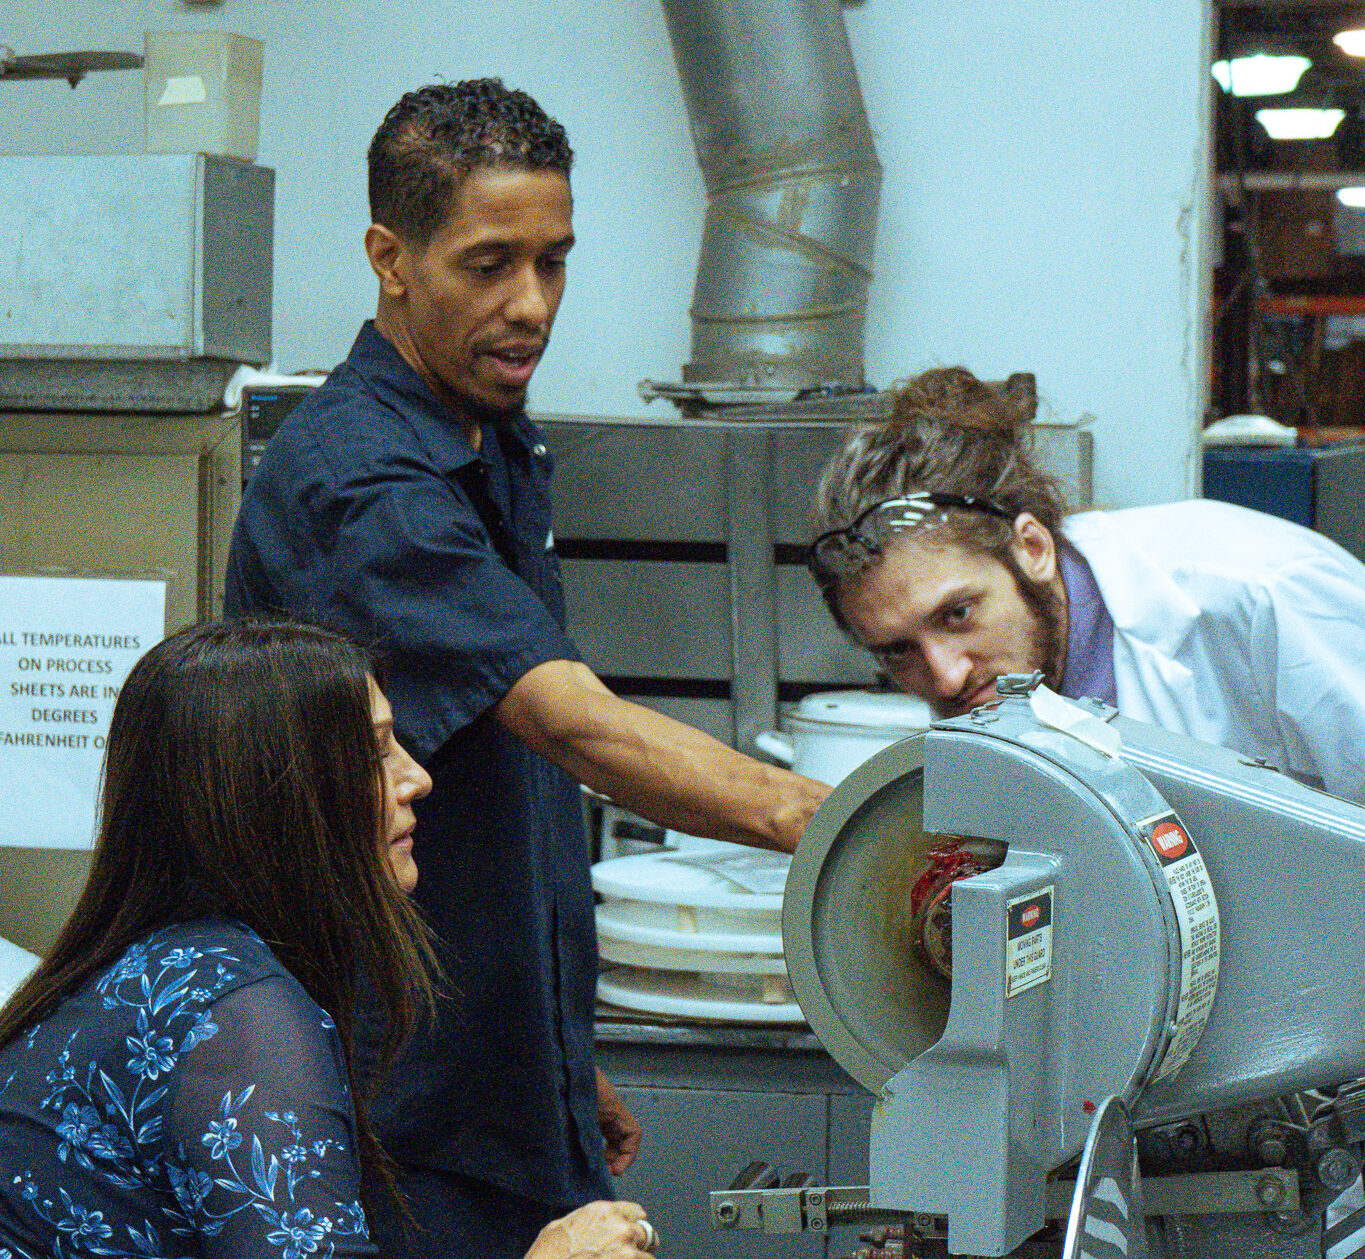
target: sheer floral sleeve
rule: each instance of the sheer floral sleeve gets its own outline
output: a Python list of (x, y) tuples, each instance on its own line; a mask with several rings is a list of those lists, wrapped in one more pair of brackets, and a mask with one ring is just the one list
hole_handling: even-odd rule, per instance
[(359, 1201), (354, 1115), (338, 1033), (330, 1020), (258, 937), (239, 924), (206, 919), (166, 928), (131, 946), (112, 967), (85, 983), (41, 1022), (0, 1048), (0, 1253), (0, 1259), (177, 1259), (305, 1259), (374, 1254)]
[(184, 1218), (172, 1231), (190, 1230), (199, 1238), (206, 1259), (236, 1259), (240, 1256), (300, 1259), (306, 1256), (373, 1255), (360, 1202), (354, 1119), (337, 1034), (331, 1020), (292, 983), (274, 976), (236, 990), (211, 1004), (201, 1030), (205, 1038), (181, 1056), (166, 1120), (167, 1173)]

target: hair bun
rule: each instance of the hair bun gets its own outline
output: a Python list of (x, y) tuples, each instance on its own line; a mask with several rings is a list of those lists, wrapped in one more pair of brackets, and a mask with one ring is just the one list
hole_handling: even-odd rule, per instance
[(932, 429), (966, 428), (994, 436), (1010, 444), (1018, 438), (1020, 429), (1030, 423), (1037, 411), (1036, 379), (1031, 372), (1015, 372), (1002, 383), (982, 381), (962, 366), (929, 370), (898, 388), (888, 428), (893, 431), (901, 427), (928, 425)]
[(1038, 400), (1037, 394), (1036, 377), (1033, 372), (1015, 372), (1008, 377), (1000, 388), (1002, 392), (1020, 414), (1021, 421), (1030, 422), (1036, 417)]
[(1033, 423), (1038, 403), (1036, 380), (1032, 372), (1015, 372), (1002, 382), (984, 382), (963, 366), (932, 369), (895, 387), (889, 418), (853, 426), (822, 472), (811, 519), (817, 534), (845, 526), (873, 504), (922, 490), (989, 500), (1018, 513), (1028, 512), (1051, 531), (1059, 528), (1066, 509), (1063, 488), (1033, 461)]

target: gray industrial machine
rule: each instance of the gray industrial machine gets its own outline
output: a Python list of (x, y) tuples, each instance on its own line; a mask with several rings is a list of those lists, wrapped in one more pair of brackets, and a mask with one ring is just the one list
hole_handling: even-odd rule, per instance
[(810, 1025), (835, 1059), (875, 1095), (868, 1194), (846, 1187), (732, 1190), (711, 1195), (716, 1223), (773, 1229), (902, 1216), (912, 1237), (942, 1229), (949, 1253), (998, 1256), (1012, 1252), (1071, 1207), (1073, 1179), (1067, 1176), (1101, 1111), (1127, 1111), (1144, 1157), (1146, 1216), (1203, 1217), (1222, 1231), (1191, 1244), (1183, 1224), (1169, 1230), (1171, 1254), (1318, 1254), (1323, 1221), (1358, 1181), (1365, 1130), (1365, 1092), (1348, 1084), (1365, 1074), (1365, 811), (1234, 754), (1126, 720), (1093, 700), (1072, 704), (1035, 685), (1037, 679), (1009, 679), (1017, 693), (885, 749), (843, 781), (817, 814), (794, 860), (785, 895), (784, 946), (793, 985)]

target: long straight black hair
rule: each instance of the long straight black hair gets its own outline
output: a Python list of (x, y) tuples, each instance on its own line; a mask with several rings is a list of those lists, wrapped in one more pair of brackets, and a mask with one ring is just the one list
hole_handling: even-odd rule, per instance
[[(380, 854), (382, 787), (368, 691), (376, 662), (352, 640), (322, 628), (287, 621), (216, 621), (179, 632), (154, 647), (134, 665), (116, 701), (107, 744), (99, 832), (88, 884), (49, 955), (0, 1013), (0, 1048), (52, 1011), (65, 996), (120, 957), (131, 944), (163, 926), (212, 915), (236, 919), (254, 930), (336, 1024), (351, 1068), (357, 982), (371, 984), (387, 1015), (386, 1060), (432, 1007), (437, 969), (425, 928)], [(370, 1128), (352, 1070), (361, 1166), (392, 1188), (387, 1164)]]

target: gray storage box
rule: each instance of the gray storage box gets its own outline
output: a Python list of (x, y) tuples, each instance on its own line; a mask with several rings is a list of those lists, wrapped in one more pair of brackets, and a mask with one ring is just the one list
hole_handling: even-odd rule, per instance
[(202, 358), (261, 364), (270, 361), (274, 171), (217, 155), (0, 156), (0, 359), (181, 361)]

